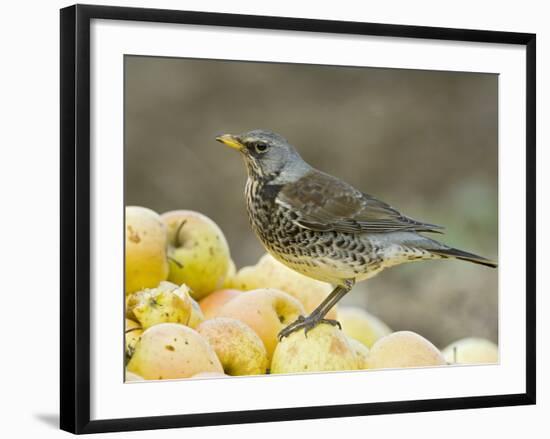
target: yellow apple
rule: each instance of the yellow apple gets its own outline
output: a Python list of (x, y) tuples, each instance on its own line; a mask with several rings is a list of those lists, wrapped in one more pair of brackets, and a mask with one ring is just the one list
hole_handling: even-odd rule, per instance
[(333, 325), (325, 324), (320, 324), (309, 331), (306, 338), (303, 330), (297, 331), (284, 338), (277, 346), (274, 352), (270, 370), (272, 374), (307, 372), (350, 370), (358, 370), (358, 361), (354, 349), (342, 331)]
[(361, 308), (352, 306), (340, 306), (338, 312), (338, 321), (342, 324), (342, 329), (346, 335), (359, 341), (369, 348), (380, 338), (391, 333), (390, 328), (378, 318)]
[(127, 297), (126, 305), (127, 309), (127, 316), (134, 318), (141, 324), (142, 328), (146, 329), (156, 324), (170, 322), (188, 324), (192, 313), (192, 300), (188, 293), (189, 289), (184, 285), (177, 287), (176, 285), (166, 282), (161, 284), (158, 288), (146, 289), (132, 294)]
[(184, 283), (190, 287), (192, 297), (198, 300), (221, 287), (228, 271), (231, 259), (228, 245), (223, 233), (216, 223), (204, 215), (197, 212), (186, 210), (179, 210), (165, 213), (160, 216), (167, 227), (169, 244), (168, 251), (170, 266), (169, 280), (179, 285)]
[(259, 289), (247, 292), (238, 295), (229, 301), (219, 309), (218, 316), (234, 318), (245, 323), (256, 332), (264, 344), (267, 351), (268, 360), (270, 360), (278, 340), (278, 333), (285, 327), (297, 319), (299, 315), (303, 315), (305, 311), (300, 302), (288, 294), (279, 290), (273, 289)]
[(223, 369), (214, 351), (207, 341), (194, 330), (184, 325), (175, 323), (162, 323), (151, 327), (144, 332), (136, 346), (134, 353), (127, 366), (128, 370), (148, 380), (187, 378), (202, 372), (214, 372), (223, 373)]
[(197, 332), (205, 338), (213, 348), (217, 355), (227, 375), (252, 375), (265, 374), (268, 367), (267, 353), (264, 344), (257, 334), (247, 325), (239, 320), (231, 318), (215, 318), (202, 322), (197, 329)]
[(200, 300), (199, 304), (203, 312), (205, 319), (209, 319), (215, 317), (222, 306), (230, 300), (242, 293), (242, 291), (231, 289), (222, 289), (212, 293)]
[(167, 247), (167, 232), (166, 227), (157, 213), (147, 208), (135, 206), (127, 206), (125, 210), (125, 290), (127, 294), (146, 288), (156, 287), (160, 281), (167, 279), (169, 269), (166, 251)]
[[(289, 294), (302, 303), (307, 314), (311, 313), (331, 292), (333, 288), (330, 284), (312, 279), (297, 272), (289, 268), (268, 254), (266, 254), (253, 266), (244, 267), (229, 281), (230, 287), (242, 290), (251, 290), (261, 288), (274, 288), (279, 289)], [(333, 307), (325, 317), (329, 319), (337, 319), (337, 314), (336, 307)]]
[(394, 368), (438, 366), (447, 364), (445, 359), (441, 353), (433, 344), (423, 337), (411, 331), (399, 331), (381, 338), (371, 347), (366, 363), (367, 369)]
[(458, 340), (452, 343), (444, 349), (442, 352), (448, 363), (455, 364), (473, 364), (494, 363), (498, 363), (499, 359), (498, 346), (487, 339), (474, 337), (469, 337)]
[(358, 363), (358, 369), (367, 369), (368, 361), (367, 359), (370, 351), (368, 347), (359, 341), (351, 337), (347, 337), (349, 343), (353, 349), (356, 355)]

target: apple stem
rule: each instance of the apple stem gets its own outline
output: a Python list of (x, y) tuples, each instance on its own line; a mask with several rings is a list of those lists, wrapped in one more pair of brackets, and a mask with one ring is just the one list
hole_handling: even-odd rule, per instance
[(180, 269), (184, 267), (183, 266), (180, 262), (173, 258), (169, 256), (168, 255), (168, 259), (180, 268)]
[(175, 240), (175, 246), (178, 247), (181, 245), (179, 237), (182, 227), (184, 226), (187, 221), (185, 218), (179, 225), (176, 231)]

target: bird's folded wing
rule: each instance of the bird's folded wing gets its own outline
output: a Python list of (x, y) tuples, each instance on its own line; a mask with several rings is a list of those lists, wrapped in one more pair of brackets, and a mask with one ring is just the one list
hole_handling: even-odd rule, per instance
[(282, 207), (290, 210), (294, 222), (300, 227), (317, 231), (335, 231), (347, 233), (361, 233), (365, 232), (378, 233), (409, 230), (409, 231), (440, 232), (442, 227), (435, 225), (421, 222), (405, 216), (389, 205), (367, 194), (362, 193), (348, 184), (336, 178), (318, 171), (312, 171), (293, 183), (287, 183), (278, 194), (275, 201)]

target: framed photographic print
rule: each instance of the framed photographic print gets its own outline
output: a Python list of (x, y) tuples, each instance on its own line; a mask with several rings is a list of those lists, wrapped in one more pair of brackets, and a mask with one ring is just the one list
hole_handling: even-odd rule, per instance
[(515, 405), (535, 404), (535, 34), (165, 10), (76, 5), (61, 11), (61, 428), (74, 433), (86, 433)]

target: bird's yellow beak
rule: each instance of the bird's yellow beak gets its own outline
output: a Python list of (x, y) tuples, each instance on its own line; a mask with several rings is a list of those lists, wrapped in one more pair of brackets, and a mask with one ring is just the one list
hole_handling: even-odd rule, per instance
[(227, 134), (220, 136), (216, 137), (216, 140), (234, 149), (241, 151), (244, 147), (244, 146), (236, 137), (229, 134)]

